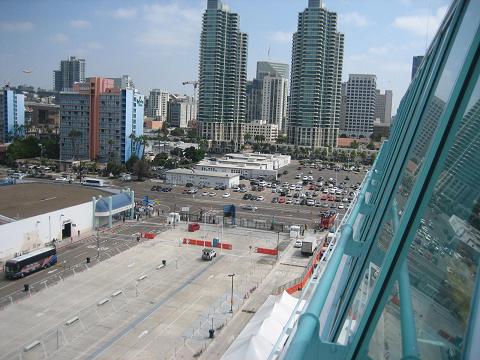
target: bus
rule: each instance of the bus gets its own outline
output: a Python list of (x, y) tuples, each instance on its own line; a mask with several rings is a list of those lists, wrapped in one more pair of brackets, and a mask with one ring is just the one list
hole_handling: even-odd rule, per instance
[(102, 179), (94, 178), (83, 178), (81, 184), (85, 186), (101, 187), (105, 187), (108, 186), (108, 181)]
[(6, 261), (5, 266), (5, 274), (8, 279), (14, 279), (21, 278), (31, 273), (41, 269), (44, 269), (55, 264), (57, 262), (56, 247), (48, 247), (33, 251), (27, 254), (22, 255)]

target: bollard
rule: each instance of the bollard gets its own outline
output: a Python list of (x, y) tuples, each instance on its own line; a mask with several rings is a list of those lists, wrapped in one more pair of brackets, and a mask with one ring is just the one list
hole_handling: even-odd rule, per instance
[(24, 284), (24, 291), (27, 292), (29, 291), (29, 284)]
[(165, 267), (166, 265), (166, 260), (162, 260), (162, 263)]
[(87, 257), (86, 259), (86, 263), (89, 264), (90, 262), (90, 257)]
[(214, 338), (214, 336), (215, 330), (213, 329), (209, 329), (209, 338)]

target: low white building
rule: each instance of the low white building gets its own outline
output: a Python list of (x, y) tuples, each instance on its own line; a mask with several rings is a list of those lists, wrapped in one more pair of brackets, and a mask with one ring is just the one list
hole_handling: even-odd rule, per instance
[(166, 171), (166, 179), (167, 183), (175, 185), (185, 185), (189, 182), (195, 186), (204, 186), (208, 187), (223, 186), (230, 188), (239, 184), (240, 178), (239, 174), (224, 172), (218, 172), (204, 171), (196, 169), (174, 169)]
[(231, 153), (219, 158), (213, 158), (201, 161), (195, 165), (195, 169), (203, 171), (228, 173), (241, 175), (244, 179), (255, 179), (262, 177), (268, 180), (277, 180), (278, 170), (290, 163), (291, 159), (290, 155), (250, 153)]

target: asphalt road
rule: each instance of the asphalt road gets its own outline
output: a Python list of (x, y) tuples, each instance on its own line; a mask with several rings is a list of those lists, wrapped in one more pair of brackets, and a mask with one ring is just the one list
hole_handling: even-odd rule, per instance
[[(60, 281), (69, 276), (73, 276), (78, 272), (83, 271), (99, 262), (103, 261), (138, 244), (136, 238), (136, 233), (143, 232), (159, 232), (166, 228), (161, 223), (163, 219), (159, 218), (152, 218), (145, 222), (130, 222), (122, 223), (116, 228), (110, 231), (105, 231), (101, 233), (98, 239), (99, 250), (97, 253), (97, 235), (90, 235), (82, 238), (73, 244), (64, 246), (58, 249), (57, 253), (58, 257), (57, 264), (47, 269), (36, 272), (22, 279), (12, 280), (5, 279), (1, 272), (2, 278), (0, 281), (0, 308), (7, 306), (11, 303), (37, 292)], [(24, 284), (30, 284), (30, 292), (24, 292)], [(85, 263), (87, 256), (91, 258), (90, 264)]]

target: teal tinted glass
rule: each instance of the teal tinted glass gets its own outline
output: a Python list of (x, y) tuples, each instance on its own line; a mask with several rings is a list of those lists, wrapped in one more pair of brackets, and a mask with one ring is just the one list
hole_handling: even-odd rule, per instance
[[(373, 254), (376, 258), (377, 264), (367, 261), (362, 277), (363, 281), (356, 292), (354, 301), (349, 310), (349, 322), (353, 319), (359, 320), (362, 316), (379, 272), (386, 254), (389, 250), (395, 232), (392, 219), (394, 213), (401, 219), (406, 204), (409, 200), (411, 190), (424, 163), (425, 156), (435, 135), (441, 117), (449, 100), (457, 78), (462, 67), (467, 53), (471, 45), (478, 27), (480, 15), (480, 8), (477, 1), (473, 1), (469, 5), (454, 41), (451, 47), (443, 69), (436, 87), (422, 115), (417, 129), (405, 164), (401, 174), (401, 181), (394, 191), (396, 195), (390, 203), (374, 242)], [(357, 321), (351, 326), (356, 327)]]
[[(476, 270), (480, 255), (480, 184), (477, 179), (480, 166), (480, 83), (477, 83), (464, 115), (439, 177), (434, 185), (433, 194), (421, 219), (408, 255), (408, 265), (411, 299), (413, 304), (419, 355), (423, 359), (461, 359), (471, 302), (477, 274)], [(395, 287), (378, 323), (370, 343), (369, 354), (373, 359), (382, 359), (386, 352), (396, 354), (394, 358), (401, 359), (401, 335), (400, 311), (401, 299)]]

